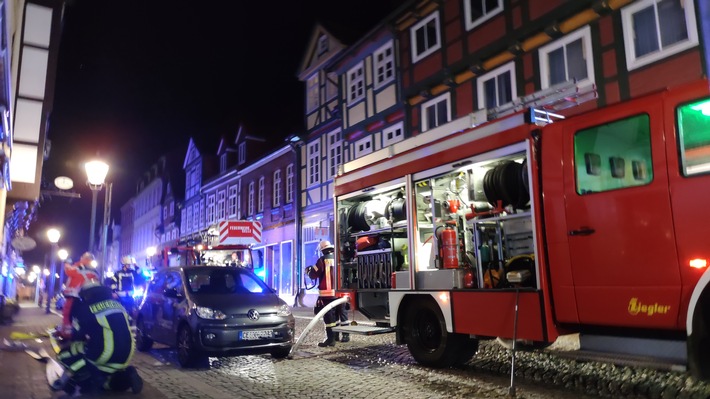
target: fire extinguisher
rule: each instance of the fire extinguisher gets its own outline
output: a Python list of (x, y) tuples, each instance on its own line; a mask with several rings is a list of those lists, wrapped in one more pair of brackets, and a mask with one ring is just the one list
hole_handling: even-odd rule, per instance
[(448, 224), (440, 236), (442, 236), (443, 258), (443, 269), (453, 269), (458, 268), (459, 264), (458, 257), (458, 239), (456, 231), (454, 227)]
[(464, 288), (475, 288), (476, 284), (475, 279), (475, 275), (472, 268), (470, 267), (469, 267), (465, 269), (464, 276)]

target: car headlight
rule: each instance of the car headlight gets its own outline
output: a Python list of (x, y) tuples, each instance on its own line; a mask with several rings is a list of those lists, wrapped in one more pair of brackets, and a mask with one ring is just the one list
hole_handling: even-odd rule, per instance
[(280, 317), (288, 316), (292, 314), (291, 308), (288, 305), (284, 304), (280, 306), (277, 311), (277, 316), (282, 316)]
[(222, 320), (226, 318), (226, 315), (222, 311), (206, 307), (196, 306), (195, 310), (197, 315), (201, 318), (206, 319), (218, 320)]

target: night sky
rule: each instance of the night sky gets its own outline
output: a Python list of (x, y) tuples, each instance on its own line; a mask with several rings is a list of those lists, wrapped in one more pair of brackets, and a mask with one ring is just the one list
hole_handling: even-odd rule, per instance
[[(241, 121), (251, 128), (250, 133), (280, 142), (291, 133), (304, 131), (303, 99), (305, 87), (296, 76), (315, 23), (321, 22), (347, 44), (355, 41), (404, 1), (370, 0), (199, 1), (132, 1), (79, 0), (67, 2), (61, 41), (53, 110), (49, 123), (48, 136), (52, 143), (50, 158), (44, 162), (44, 181), (51, 187), (55, 177), (64, 175), (72, 178), (81, 199), (45, 196), (28, 234), (38, 242), (37, 248), (23, 254), (27, 264), (42, 264), (49, 249), (45, 229), (54, 225), (64, 232), (59, 245), (68, 249), (74, 259), (88, 248), (92, 193), (87, 187), (83, 164), (96, 155), (111, 165), (107, 181), (114, 182), (112, 215), (120, 223), (120, 208), (136, 191), (136, 182), (142, 173), (162, 155), (176, 148), (186, 148), (191, 135), (209, 136), (216, 143), (221, 135), (235, 132)], [(104, 191), (100, 191), (97, 220), (102, 218)]]

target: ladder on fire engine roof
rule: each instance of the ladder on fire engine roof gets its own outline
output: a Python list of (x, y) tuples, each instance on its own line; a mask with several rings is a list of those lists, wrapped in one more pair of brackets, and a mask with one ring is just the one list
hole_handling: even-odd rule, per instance
[(575, 106), (597, 98), (596, 84), (592, 83), (581, 84), (576, 80), (570, 80), (568, 81), (559, 83), (548, 88), (533, 93), (529, 95), (517, 98), (507, 104), (487, 110), (488, 120), (492, 120), (529, 108), (541, 109), (547, 111), (558, 111)]

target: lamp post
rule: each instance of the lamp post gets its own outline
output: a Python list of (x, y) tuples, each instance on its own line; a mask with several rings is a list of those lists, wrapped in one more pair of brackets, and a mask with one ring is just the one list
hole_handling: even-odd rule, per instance
[(92, 199), (91, 220), (90, 231), (89, 246), (88, 250), (93, 253), (94, 251), (95, 225), (96, 219), (97, 198), (98, 192), (102, 189), (109, 168), (108, 164), (97, 160), (86, 162), (85, 167), (88, 179), (87, 184), (92, 191)]
[(50, 228), (47, 232), (47, 237), (51, 244), (50, 268), (49, 272), (48, 287), (48, 292), (46, 308), (46, 314), (50, 313), (51, 301), (54, 295), (54, 290), (56, 271), (56, 261), (58, 249), (57, 244), (60, 238), (61, 234), (58, 230), (54, 228)]
[(68, 257), (68, 251), (65, 249), (59, 249), (57, 253), (59, 258), (61, 261), (59, 284), (60, 290), (63, 285), (64, 277), (65, 277), (64, 272), (64, 263), (65, 261)]
[(295, 214), (295, 248), (296, 260), (295, 258), (296, 280), (294, 306), (299, 303), (303, 306), (302, 294), (305, 295), (305, 292), (301, 292), (302, 289), (301, 284), (303, 280), (302, 275), (301, 259), (302, 259), (301, 251), (302, 220), (300, 198), (301, 200), (301, 183), (300, 179), (301, 173), (301, 148), (304, 144), (303, 140), (297, 134), (292, 134), (285, 140), (290, 146), (295, 156), (294, 187), (294, 193), (292, 193), (294, 202)]

